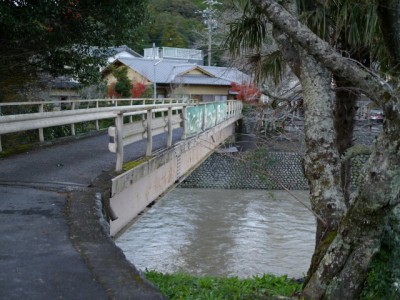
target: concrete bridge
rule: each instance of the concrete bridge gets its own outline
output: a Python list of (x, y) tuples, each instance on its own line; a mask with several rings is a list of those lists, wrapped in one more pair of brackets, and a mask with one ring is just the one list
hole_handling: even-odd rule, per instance
[[(6, 299), (53, 299), (57, 298), (72, 299), (162, 299), (157, 291), (146, 283), (135, 268), (128, 263), (110, 239), (110, 234), (115, 235), (129, 223), (139, 212), (173, 185), (177, 183), (203, 160), (222, 142), (234, 132), (234, 122), (240, 118), (241, 105), (237, 102), (216, 103), (203, 105), (177, 102), (91, 108), (85, 108), (86, 113), (76, 106), (73, 110), (41, 112), (16, 116), (0, 116), (0, 134), (28, 129), (41, 131), (44, 127), (88, 120), (97, 120), (112, 117), (116, 119), (116, 125), (109, 129), (109, 136), (102, 134), (80, 139), (73, 139), (0, 160), (0, 269), (0, 295)], [(124, 162), (138, 160), (135, 167), (122, 172)], [(111, 220), (108, 224), (101, 214), (106, 211)]]

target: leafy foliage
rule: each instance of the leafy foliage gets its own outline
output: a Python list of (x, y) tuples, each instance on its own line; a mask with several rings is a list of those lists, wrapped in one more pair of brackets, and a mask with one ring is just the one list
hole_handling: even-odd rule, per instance
[(128, 71), (127, 67), (121, 67), (114, 69), (112, 73), (117, 80), (114, 86), (114, 88), (115, 92), (123, 97), (130, 97), (130, 90), (132, 89), (132, 85), (130, 80), (128, 77)]
[(394, 226), (387, 226), (385, 229), (380, 250), (371, 263), (371, 268), (368, 274), (364, 288), (360, 298), (364, 300), (375, 299), (383, 299), (394, 300), (398, 299), (400, 292), (400, 236), (399, 234), (400, 224), (398, 220), (392, 220), (392, 224), (397, 224)]
[(128, 68), (125, 66), (120, 66), (122, 67), (112, 69), (112, 73), (114, 77), (115, 77), (117, 81), (112, 83), (108, 85), (107, 90), (108, 88), (107, 95), (112, 98), (127, 98), (131, 97), (134, 98), (138, 98), (145, 94), (147, 87), (145, 84), (139, 82), (131, 81), (128, 76)]
[(99, 76), (99, 67), (108, 55), (108, 47), (128, 43), (134, 39), (136, 35), (135, 29), (142, 23), (146, 16), (145, 11), (146, 0), (128, 0), (116, 1), (104, 0), (100, 1), (86, 0), (72, 0), (50, 1), (43, 0), (33, 1), (15, 1), (7, 0), (0, 3), (0, 97), (4, 99), (7, 94), (15, 92), (24, 83), (37, 80), (39, 73), (45, 72), (55, 76), (66, 75), (76, 78), (82, 83), (88, 83), (96, 81)]
[(146, 275), (147, 279), (154, 283), (168, 299), (211, 299), (215, 300), (220, 299), (269, 299), (274, 296), (291, 296), (300, 291), (302, 285), (294, 280), (289, 279), (285, 276), (280, 277), (266, 274), (261, 277), (256, 276), (252, 278), (242, 279), (235, 277), (227, 277), (229, 278), (207, 276), (201, 277), (196, 277), (185, 274), (164, 274), (154, 271), (146, 271)]
[(200, 4), (195, 2), (200, 2), (202, 1), (179, 0), (150, 0), (148, 7), (149, 18), (148, 21), (141, 26), (138, 31), (141, 33), (140, 42), (132, 45), (135, 50), (140, 51), (144, 48), (152, 46), (153, 41), (158, 46), (183, 47), (191, 47), (195, 44), (197, 37), (196, 32), (204, 29), (204, 25), (202, 23), (201, 15), (195, 12), (200, 11)]
[(299, 0), (299, 6), (301, 13), (301, 19), (305, 21), (311, 29), (321, 37), (336, 45), (345, 55), (356, 59), (366, 66), (370, 66), (372, 62), (379, 62), (380, 68), (387, 68), (388, 61), (383, 42), (377, 14), (377, 1), (371, 0), (349, 1), (350, 0), (330, 1), (326, 1), (323, 5), (315, 1)]
[(135, 83), (132, 83), (133, 85), (132, 89), (130, 91), (131, 96), (134, 98), (138, 98), (142, 96), (145, 93), (146, 89), (146, 85), (143, 85), (145, 84), (138, 82), (140, 83), (133, 84)]

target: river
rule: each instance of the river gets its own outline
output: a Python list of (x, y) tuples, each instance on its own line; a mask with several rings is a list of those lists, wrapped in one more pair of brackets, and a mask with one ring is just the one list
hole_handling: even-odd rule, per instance
[[(170, 192), (145, 213), (126, 231), (115, 241), (132, 263), (139, 269), (146, 269), (169, 273), (181, 271), (196, 275), (207, 275), (249, 277), (268, 273), (298, 278), (305, 274), (310, 263), (315, 241), (315, 220), (310, 211), (285, 191), (197, 189), (176, 188)], [(308, 204), (308, 191), (291, 191), (297, 198)]]

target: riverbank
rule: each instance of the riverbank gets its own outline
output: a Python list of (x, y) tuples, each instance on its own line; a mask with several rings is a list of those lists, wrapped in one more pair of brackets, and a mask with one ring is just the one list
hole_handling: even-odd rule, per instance
[(275, 276), (266, 274), (259, 277), (257, 276), (244, 279), (240, 279), (236, 277), (219, 277), (207, 276), (197, 277), (186, 274), (179, 273), (171, 274), (164, 274), (154, 271), (145, 271), (146, 278), (155, 284), (166, 297), (171, 300), (185, 299), (186, 300), (211, 299), (215, 300), (220, 299), (249, 299), (253, 300), (278, 299), (290, 299), (299, 295), (302, 286), (300, 282), (292, 279), (289, 279), (285, 276)]

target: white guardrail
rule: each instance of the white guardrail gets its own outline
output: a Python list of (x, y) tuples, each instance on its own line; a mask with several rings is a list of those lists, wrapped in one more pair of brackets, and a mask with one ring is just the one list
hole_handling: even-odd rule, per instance
[[(91, 99), (77, 100), (45, 101), (19, 102), (0, 103), (0, 153), (2, 150), (1, 139), (1, 135), (9, 133), (38, 129), (40, 142), (44, 142), (44, 136), (43, 129), (48, 127), (64, 125), (71, 125), (71, 135), (75, 135), (75, 123), (90, 121), (95, 121), (95, 128), (99, 131), (99, 120), (111, 118), (115, 118), (115, 112), (128, 107), (135, 107), (136, 110), (142, 110), (142, 115), (146, 113), (143, 109), (149, 105), (171, 104), (194, 103), (194, 100), (167, 98), (162, 99), (143, 98), (139, 99)], [(27, 110), (35, 111), (26, 113)], [(132, 116), (129, 121), (132, 122)]]
[[(188, 127), (188, 118), (187, 109), (199, 108), (201, 112), (201, 119), (196, 123), (200, 131), (207, 129), (206, 123), (210, 123), (209, 117), (215, 118), (214, 125), (228, 119), (241, 116), (242, 102), (230, 100), (223, 103), (224, 111), (206, 116), (207, 107), (210, 103), (197, 104), (195, 100), (167, 99), (126, 99), (98, 99), (90, 100), (61, 101), (61, 103), (68, 103), (72, 106), (66, 110), (58, 110), (44, 111), (44, 106), (56, 102), (0, 103), (0, 108), (9, 105), (39, 105), (39, 112), (0, 116), (0, 135), (10, 133), (28, 130), (39, 130), (40, 141), (44, 141), (43, 128), (71, 124), (71, 133), (75, 136), (74, 124), (79, 122), (96, 121), (96, 129), (99, 130), (98, 120), (115, 118), (115, 126), (109, 127), (108, 132), (110, 137), (109, 150), (117, 154), (116, 171), (122, 170), (124, 152), (123, 147), (143, 139), (147, 139), (146, 156), (150, 156), (152, 151), (152, 137), (163, 132), (168, 132), (167, 147), (172, 145), (173, 130), (183, 126), (183, 137), (188, 137), (191, 131)], [(81, 108), (81, 103), (95, 103), (96, 107)], [(141, 121), (133, 121), (133, 116), (142, 115)], [(111, 104), (113, 106), (100, 107), (100, 105)], [(117, 105), (127, 103), (131, 105)], [(1, 139), (0, 141), (0, 152), (1, 150)], [(55, 103), (60, 104), (60, 100)], [(161, 116), (156, 118), (156, 114)]]
[[(169, 105), (147, 106), (146, 119), (142, 121), (124, 124), (124, 117), (137, 113), (130, 108), (126, 110), (120, 110), (117, 114), (115, 121), (117, 126), (109, 128), (108, 132), (110, 137), (109, 150), (117, 154), (116, 167), (116, 171), (122, 171), (124, 156), (123, 147), (143, 139), (147, 139), (146, 156), (151, 156), (152, 150), (152, 136), (165, 132), (168, 132), (167, 141), (167, 147), (172, 147), (173, 130), (183, 126), (183, 132), (182, 137), (185, 138), (198, 134), (210, 128), (210, 123), (214, 126), (226, 120), (240, 116), (242, 109), (242, 102), (232, 100), (219, 102), (220, 104), (224, 104), (224, 110), (219, 113), (213, 112), (210, 114), (206, 114), (207, 108), (211, 103), (187, 104), (177, 105), (179, 104)], [(188, 111), (193, 108), (199, 108), (200, 115), (195, 116), (194, 120), (190, 118), (191, 113)], [(158, 118), (153, 118), (156, 112), (167, 112), (167, 116), (163, 115)], [(183, 113), (173, 115), (173, 110), (178, 110)], [(197, 130), (190, 129), (191, 125), (195, 125)]]

